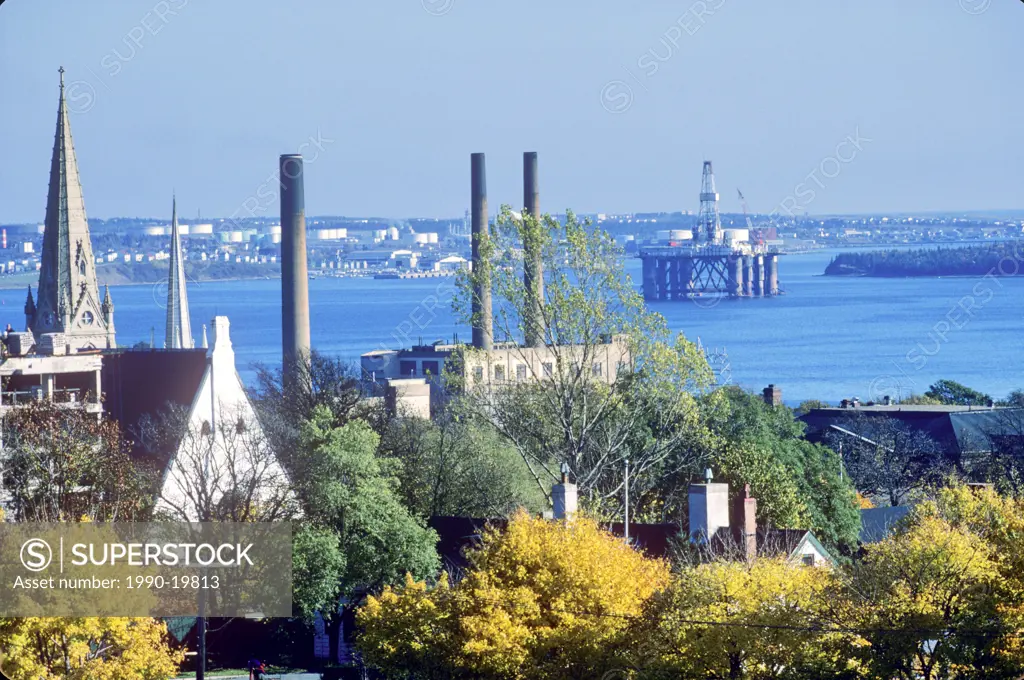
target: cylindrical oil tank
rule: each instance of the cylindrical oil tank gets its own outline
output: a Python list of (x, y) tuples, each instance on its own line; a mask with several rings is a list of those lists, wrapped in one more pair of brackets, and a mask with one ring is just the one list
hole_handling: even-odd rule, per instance
[(434, 232), (426, 233), (427, 237), (428, 243), (433, 244), (437, 244), (439, 241), (439, 237), (438, 233)]
[(726, 242), (745, 242), (749, 241), (749, 229), (725, 229), (723, 232), (723, 237)]
[(213, 224), (197, 224), (192, 226), (192, 235), (211, 235), (214, 233)]
[(389, 227), (387, 230), (387, 238), (390, 240), (399, 240), (399, 230), (395, 227)]

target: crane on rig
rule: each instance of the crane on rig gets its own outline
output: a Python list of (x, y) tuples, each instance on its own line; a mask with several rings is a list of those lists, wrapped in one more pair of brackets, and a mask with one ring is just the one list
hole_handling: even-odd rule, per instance
[(764, 245), (764, 237), (762, 231), (754, 228), (749, 212), (747, 202), (741, 190), (737, 188), (738, 196), (742, 206), (743, 212), (750, 237), (752, 241), (756, 238), (757, 245)]

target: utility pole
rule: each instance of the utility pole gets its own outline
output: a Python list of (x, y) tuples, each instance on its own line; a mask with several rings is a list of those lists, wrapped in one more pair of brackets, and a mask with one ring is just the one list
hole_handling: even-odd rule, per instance
[(199, 615), (197, 619), (197, 651), (198, 653), (196, 675), (196, 680), (205, 680), (206, 660), (206, 634), (207, 624), (205, 614), (205, 603), (206, 597), (204, 589), (200, 588), (199, 595)]
[(624, 485), (625, 491), (625, 502), (624, 506), (625, 510), (624, 517), (625, 520), (624, 525), (624, 533), (626, 541), (628, 542), (630, 537), (629, 520), (629, 460), (628, 457), (625, 461), (625, 481)]

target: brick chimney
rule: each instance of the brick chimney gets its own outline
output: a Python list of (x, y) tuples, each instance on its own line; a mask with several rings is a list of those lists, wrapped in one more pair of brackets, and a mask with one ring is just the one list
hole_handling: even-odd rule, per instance
[(782, 406), (782, 389), (773, 384), (769, 384), (763, 391), (763, 399), (766, 404), (770, 406)]
[(746, 484), (741, 492), (734, 501), (733, 508), (733, 522), (734, 526), (733, 535), (742, 555), (748, 562), (752, 562), (756, 557), (757, 551), (757, 525), (756, 521), (757, 499), (751, 496), (750, 485)]
[(561, 471), (562, 473), (562, 478), (560, 483), (553, 485), (552, 490), (553, 515), (555, 520), (567, 520), (571, 519), (576, 515), (578, 508), (578, 499), (577, 486), (573, 483), (569, 481), (569, 470), (567, 465), (563, 463)]
[(688, 497), (689, 505), (689, 532), (690, 540), (699, 544), (706, 544), (722, 529), (728, 531), (730, 524), (729, 511), (728, 484), (722, 483), (712, 483), (710, 468), (706, 474), (706, 484), (690, 484)]

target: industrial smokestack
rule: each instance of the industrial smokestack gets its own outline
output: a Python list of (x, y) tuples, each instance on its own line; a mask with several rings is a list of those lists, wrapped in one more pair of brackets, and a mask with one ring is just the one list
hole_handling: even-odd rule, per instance
[(523, 202), (524, 227), (527, 214), (537, 220), (537, 230), (526, 230), (528, 235), (524, 240), (524, 283), (528, 308), (525, 323), (525, 342), (528, 347), (544, 347), (543, 288), (544, 284), (543, 277), (542, 244), (540, 237), (540, 204), (538, 174), (538, 156), (536, 152), (525, 152), (523, 158), (524, 197)]
[(301, 155), (290, 154), (280, 156), (280, 193), (282, 238), (281, 242), (282, 268), (282, 315), (283, 377), (287, 380), (289, 375), (296, 375), (295, 362), (306, 359), (310, 351), (310, 331), (304, 195), (303, 159)]
[(485, 157), (484, 153), (472, 153), (471, 158), (471, 201), (472, 223), (472, 262), (475, 285), (472, 303), (472, 312), (475, 324), (472, 330), (472, 345), (479, 349), (489, 350), (493, 349), (493, 326), (489, 264), (481, 255), (481, 244), (488, 234), (488, 220)]

